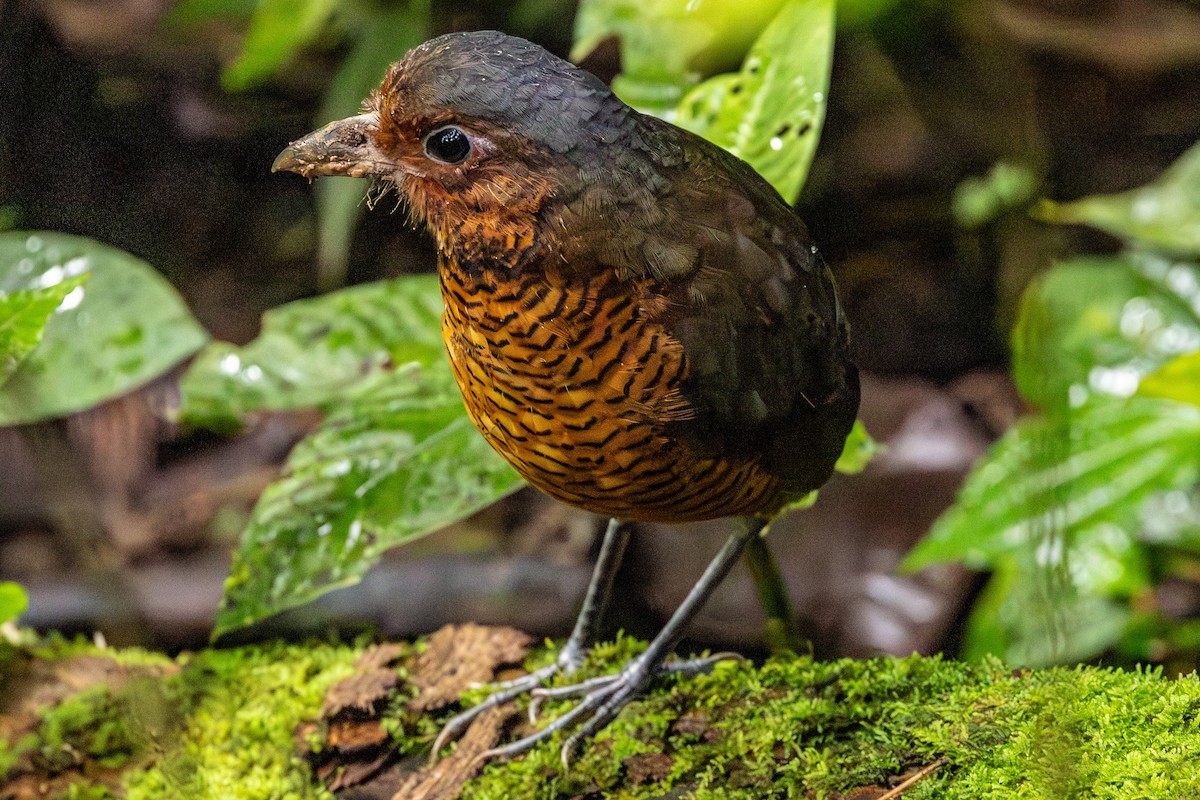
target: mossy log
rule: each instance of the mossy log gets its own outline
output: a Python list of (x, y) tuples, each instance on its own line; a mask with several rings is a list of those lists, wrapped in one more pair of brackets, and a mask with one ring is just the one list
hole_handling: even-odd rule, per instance
[[(1181, 799), (1200, 798), (1200, 681), (1193, 675), (1169, 680), (1158, 673), (1086, 667), (1015, 671), (995, 661), (969, 664), (919, 656), (821, 662), (799, 656), (776, 656), (760, 664), (728, 660), (704, 676), (663, 679), (563, 767), (554, 742), (515, 762), (474, 769), (471, 753), (525, 730), (524, 708), (484, 716), (453, 751), (431, 766), (428, 748), (441, 722), (458, 707), (461, 686), (484, 677), (507, 677), (505, 663), (542, 664), (554, 654), (548, 649), (525, 653), (526, 639), (512, 630), (462, 625), (415, 644), (275, 643), (185, 654), (175, 659), (136, 650), (113, 650), (55, 639), (0, 645), (0, 798), (251, 800), (345, 797), (364, 798), (897, 798)], [(625, 639), (596, 648), (586, 674), (604, 673), (643, 645)], [(542, 714), (553, 717), (569, 705), (547, 703)], [(483, 696), (474, 688), (464, 701)]]

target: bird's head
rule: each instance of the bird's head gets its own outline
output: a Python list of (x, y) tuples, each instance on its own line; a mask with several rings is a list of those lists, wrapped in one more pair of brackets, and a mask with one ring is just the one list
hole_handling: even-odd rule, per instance
[(272, 169), (294, 171), (306, 177), (344, 175), (377, 179), (383, 188), (396, 188), (407, 200), (411, 215), (429, 226), (443, 252), (498, 249), (505, 252), (519, 251), (532, 234), (531, 219), (564, 182), (579, 181), (584, 164), (596, 166), (604, 144), (621, 138), (631, 128), (633, 112), (618, 99), (598, 79), (525, 40), (492, 31), (443, 35), (416, 47), (391, 67), (381, 85), (364, 104), (364, 113), (332, 123), (291, 143), (277, 158)]

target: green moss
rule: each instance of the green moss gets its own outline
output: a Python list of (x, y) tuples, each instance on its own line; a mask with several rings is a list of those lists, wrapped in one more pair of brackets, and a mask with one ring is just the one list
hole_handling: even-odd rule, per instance
[(145, 668), (152, 670), (170, 667), (173, 663), (172, 659), (161, 653), (136, 647), (98, 647), (92, 639), (82, 636), (67, 638), (56, 632), (51, 632), (44, 637), (36, 640), (21, 650), (27, 654), (46, 661), (58, 661), (74, 657), (102, 657), (111, 661), (116, 665), (130, 669)]
[(0, 752), (0, 775), (4, 775), (19, 764), (49, 776), (85, 767), (110, 770), (119, 768), (148, 753), (150, 739), (140, 724), (148, 693), (152, 695), (157, 692), (158, 681), (148, 678), (137, 678), (116, 689), (106, 685), (95, 686), (70, 696), (45, 711), (36, 729)]
[[(962, 748), (950, 754), (952, 763), (970, 765), (945, 779), (945, 792), (933, 781), (912, 798), (1034, 798), (1120, 800), (1127, 798), (1200, 798), (1200, 684), (1195, 675), (1165, 682), (1158, 673), (1078, 668), (1060, 668), (1018, 675), (977, 691), (975, 696), (992, 705), (991, 715), (1004, 736), (996, 736), (992, 747), (976, 752)], [(950, 698), (951, 707), (961, 706), (960, 698)]]
[(357, 651), (349, 646), (313, 644), (277, 645), (208, 651), (193, 656), (168, 684), (184, 721), (155, 767), (126, 777), (127, 800), (158, 800), (164, 797), (223, 800), (294, 800), (331, 797), (329, 793), (313, 784), (307, 765), (297, 756), (294, 735), (299, 723), (316, 718), (324, 692), (333, 683), (351, 674)]
[(108, 768), (119, 767), (140, 754), (147, 741), (126, 723), (132, 718), (133, 707), (126, 692), (115, 692), (105, 685), (79, 693), (68, 698), (47, 712), (34, 735), (36, 742), (33, 757), (38, 766), (53, 774), (75, 767), (86, 761)]
[(88, 783), (73, 783), (65, 792), (60, 794), (56, 800), (116, 800), (116, 796), (109, 787), (102, 784)]
[[(326, 798), (329, 794), (313, 785), (307, 765), (297, 756), (293, 736), (300, 722), (317, 717), (324, 692), (332, 683), (350, 674), (359, 650), (352, 646), (315, 643), (214, 650), (180, 658), (178, 666), (162, 655), (134, 649), (99, 649), (85, 641), (48, 637), (6, 657), (6, 663), (54, 663), (69, 676), (71, 659), (89, 680), (111, 674), (117, 688), (102, 684), (79, 692), (46, 709), (35, 731), (11, 745), (0, 743), (0, 777), (15, 767), (69, 784), (52, 796), (69, 800), (101, 800), (115, 796), (105, 783), (119, 779), (118, 771), (124, 768), (125, 796), (133, 800), (170, 797), (223, 800)], [(97, 668), (95, 659), (108, 659), (112, 666)]]
[[(1141, 798), (1200, 798), (1200, 683), (1194, 676), (1167, 682), (1160, 675), (1088, 668), (1012, 674), (996, 662), (970, 665), (914, 656), (909, 658), (815, 663), (805, 658), (774, 658), (760, 668), (738, 663), (721, 664), (712, 674), (673, 682), (628, 709), (563, 771), (555, 742), (512, 764), (490, 766), (463, 794), (463, 798), (563, 798), (596, 793), (607, 798), (693, 797), (698, 798), (830, 798), (864, 785), (885, 785), (889, 778), (948, 756), (949, 763), (905, 793), (910, 800)], [(666, 776), (631, 787), (625, 759), (640, 753), (666, 753), (672, 758)], [(682, 728), (675, 722), (698, 708), (707, 722)]]
[[(1157, 673), (1084, 668), (1013, 673), (998, 662), (967, 664), (917, 657), (817, 663), (805, 658), (779, 656), (761, 665), (725, 661), (707, 675), (658, 681), (649, 696), (628, 706), (613, 724), (581, 749), (568, 771), (561, 766), (555, 741), (514, 763), (492, 765), (464, 788), (463, 798), (547, 800), (583, 796), (636, 800), (643, 798), (833, 798), (945, 758), (946, 764), (905, 792), (906, 800), (1126, 800), (1173, 800), (1200, 797), (1200, 680), (1193, 676), (1167, 681)], [(48, 711), (36, 733), (19, 746), (52, 764), (56, 753), (83, 752), (91, 765), (151, 764), (124, 773), (126, 796), (132, 800), (169, 797), (297, 800), (329, 797), (297, 755), (296, 726), (316, 717), (326, 688), (351, 673), (359, 647), (310, 643), (208, 651), (183, 659), (176, 675), (138, 677), (117, 691), (93, 688)], [(411, 719), (397, 700), (388, 728), (403, 753), (421, 753), (442, 721), (430, 714)], [(595, 649), (583, 676), (610, 671), (644, 646), (623, 638)], [(106, 787), (82, 781), (59, 796), (74, 800), (108, 800)], [(570, 708), (566, 700), (545, 706), (548, 717)], [(530, 659), (540, 665), (555, 656), (548, 649)]]

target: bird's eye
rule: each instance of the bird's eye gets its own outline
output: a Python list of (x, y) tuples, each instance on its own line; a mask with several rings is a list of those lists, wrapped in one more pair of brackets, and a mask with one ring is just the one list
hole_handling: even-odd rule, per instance
[(433, 131), (425, 138), (424, 149), (427, 156), (434, 160), (449, 164), (460, 164), (471, 154), (472, 144), (470, 138), (462, 129), (452, 126), (444, 126)]

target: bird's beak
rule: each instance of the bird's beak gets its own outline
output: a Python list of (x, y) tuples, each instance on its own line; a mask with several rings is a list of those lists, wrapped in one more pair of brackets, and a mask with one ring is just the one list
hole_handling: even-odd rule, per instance
[(291, 171), (308, 178), (329, 175), (343, 175), (360, 178), (394, 173), (398, 169), (379, 150), (375, 142), (378, 120), (377, 113), (366, 113), (357, 116), (335, 121), (289, 144), (277, 157), (272, 166), (272, 172)]

